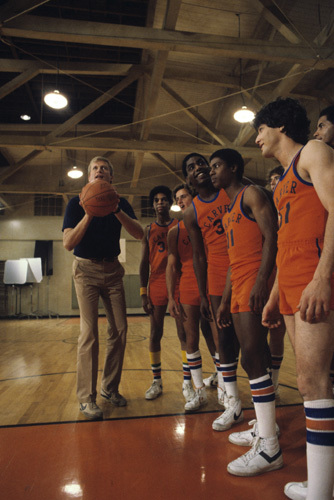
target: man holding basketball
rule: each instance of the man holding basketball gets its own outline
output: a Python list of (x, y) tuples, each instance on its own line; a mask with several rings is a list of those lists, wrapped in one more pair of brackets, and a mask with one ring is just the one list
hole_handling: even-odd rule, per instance
[[(115, 406), (125, 406), (127, 401), (118, 391), (122, 369), (126, 340), (127, 327), (125, 298), (122, 278), (125, 272), (118, 260), (120, 250), (119, 239), (122, 225), (135, 239), (142, 239), (143, 230), (136, 218), (131, 206), (124, 198), (120, 198), (117, 209), (112, 213), (104, 217), (92, 217), (82, 208), (79, 195), (71, 199), (66, 209), (63, 225), (63, 243), (65, 248), (70, 251), (74, 250), (73, 275), (80, 312), (80, 333), (78, 341), (77, 380), (77, 395), (81, 411), (87, 419), (103, 419), (103, 413), (96, 403), (96, 392), (98, 364), (98, 302), (100, 296), (103, 302), (108, 322), (106, 355), (101, 384), (101, 395)], [(113, 183), (113, 167), (107, 158), (95, 157), (90, 162), (88, 169), (88, 183), (99, 179)]]

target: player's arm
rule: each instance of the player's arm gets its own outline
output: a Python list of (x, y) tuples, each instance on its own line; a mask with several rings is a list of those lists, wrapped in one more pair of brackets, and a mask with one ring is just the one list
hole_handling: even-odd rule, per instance
[(269, 299), (263, 309), (262, 314), (262, 325), (270, 329), (277, 328), (281, 323), (281, 317), (279, 310), (279, 299), (278, 276), (278, 272), (277, 270), (275, 281), (270, 293)]
[(219, 328), (230, 326), (232, 324), (232, 320), (230, 311), (231, 297), (232, 293), (231, 276), (231, 267), (229, 267), (226, 278), (225, 287), (222, 296), (221, 302), (219, 307), (217, 311), (217, 316), (216, 318)]
[(176, 226), (169, 230), (167, 235), (168, 257), (166, 271), (166, 282), (169, 302), (168, 307), (169, 312), (171, 316), (175, 318), (180, 315), (180, 310), (178, 305), (174, 298), (175, 289), (178, 273), (180, 266), (180, 262), (178, 253), (177, 242), (178, 227)]
[(257, 186), (250, 186), (245, 192), (243, 200), (244, 208), (248, 214), (254, 218), (263, 236), (262, 255), (260, 267), (258, 271), (256, 281), (252, 289), (249, 300), (249, 305), (252, 311), (257, 314), (261, 313), (268, 299), (268, 280), (274, 267), (277, 250), (277, 219), (272, 207), (265, 193)]
[(74, 228), (65, 228), (63, 232), (63, 245), (66, 250), (71, 251), (80, 243), (86, 232), (93, 217), (85, 213), (84, 217), (82, 218)]
[[(127, 201), (123, 199), (118, 205), (116, 212), (114, 212), (114, 216), (117, 218), (124, 228), (130, 235), (139, 240), (143, 238), (144, 231), (140, 223), (134, 218), (135, 216), (131, 205)], [(127, 213), (126, 213), (128, 207), (129, 213), (134, 216), (132, 217)], [(122, 208), (123, 205), (123, 210)]]
[(201, 301), (201, 313), (204, 318), (212, 322), (212, 317), (207, 295), (207, 263), (205, 249), (201, 231), (196, 221), (195, 212), (192, 204), (184, 213), (184, 223), (189, 235), (193, 250), (193, 265), (198, 285)]
[(310, 323), (314, 323), (322, 321), (327, 317), (330, 311), (331, 285), (331, 277), (334, 270), (334, 199), (333, 195), (334, 175), (334, 150), (320, 141), (312, 140), (306, 145), (301, 154), (298, 166), (298, 171), (303, 178), (312, 182), (319, 198), (324, 207), (328, 213), (324, 237), (324, 243), (322, 253), (320, 258), (312, 280), (303, 291), (299, 305), (301, 319)]
[(144, 310), (147, 314), (152, 314), (153, 308), (151, 304), (147, 293), (147, 289), (149, 276), (150, 267), (149, 260), (149, 255), (148, 232), (148, 227), (146, 227), (144, 231), (144, 235), (142, 239), (142, 249), (141, 260), (139, 269), (140, 281), (140, 285), (141, 289), (146, 289), (146, 294), (144, 290), (141, 290), (141, 294), (142, 306)]
[(138, 220), (132, 218), (127, 214), (124, 211), (120, 210), (120, 212), (114, 214), (125, 229), (128, 233), (136, 239), (142, 239), (144, 234), (144, 231), (141, 225)]

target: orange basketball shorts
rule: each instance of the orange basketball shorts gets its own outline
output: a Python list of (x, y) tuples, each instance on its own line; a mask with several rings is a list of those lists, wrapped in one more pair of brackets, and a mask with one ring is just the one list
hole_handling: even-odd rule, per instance
[[(235, 280), (232, 279), (232, 286), (231, 309), (231, 313), (235, 314), (241, 312), (250, 312), (251, 310), (249, 306), (249, 300), (252, 289), (255, 283), (258, 272), (258, 267), (254, 268), (256, 269), (251, 269), (247, 274), (240, 278)], [(268, 281), (268, 291), (269, 293), (274, 283), (276, 272), (276, 267), (272, 273)]]
[[(277, 257), (277, 265), (279, 272), (278, 276), (279, 294), (279, 306), (281, 314), (286, 315), (294, 315), (298, 310), (298, 306), (303, 291), (311, 281), (320, 258), (322, 245), (318, 247), (313, 241), (309, 243), (305, 242), (297, 243), (293, 245), (280, 245)], [(330, 308), (334, 311), (334, 274), (332, 277), (332, 292)]]
[(198, 286), (196, 278), (193, 276), (188, 278), (187, 276), (181, 274), (180, 285), (180, 303), (183, 304), (195, 306), (200, 306), (201, 301), (200, 298)]
[[(155, 279), (149, 279), (149, 295), (150, 301), (152, 305), (159, 306), (164, 306), (168, 304), (168, 295), (165, 276), (164, 274), (163, 278)], [(179, 301), (180, 292), (179, 291), (179, 281), (176, 284), (174, 296), (175, 300)]]
[(227, 274), (229, 266), (229, 260), (228, 255), (224, 256), (220, 255), (210, 255), (208, 259), (207, 274), (207, 284), (208, 294), (214, 296), (222, 296), (226, 281)]

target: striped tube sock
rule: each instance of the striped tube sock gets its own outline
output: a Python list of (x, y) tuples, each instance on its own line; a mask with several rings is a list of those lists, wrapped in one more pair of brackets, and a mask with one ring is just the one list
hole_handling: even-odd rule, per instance
[(161, 351), (157, 351), (159, 352), (149, 352), (150, 358), (151, 367), (152, 371), (154, 380), (155, 381), (161, 382)]
[(307, 456), (308, 486), (307, 499), (331, 499), (333, 494), (334, 472), (334, 399), (323, 399), (321, 400), (305, 401), (304, 406), (306, 418), (307, 440), (307, 446), (306, 450)]
[(232, 397), (236, 399), (240, 399), (239, 398), (237, 383), (237, 364), (235, 361), (234, 363), (226, 364), (221, 363), (218, 369), (218, 373), (221, 371), (223, 378), (225, 390), (228, 397)]
[(283, 355), (279, 356), (275, 355), (271, 355), (272, 368), (272, 372), (271, 377), (272, 375), (272, 381), (275, 389), (276, 387), (277, 389), (278, 385), (279, 373), (281, 365), (283, 359)]
[(266, 374), (258, 378), (249, 381), (258, 425), (259, 436), (263, 438), (273, 437), (276, 436), (275, 417), (275, 394), (273, 384), (270, 375)]
[(183, 350), (181, 351), (182, 355), (183, 371), (183, 380), (188, 382), (191, 381), (191, 374), (190, 369), (187, 358), (187, 354), (185, 350)]
[(222, 369), (220, 369), (219, 354), (220, 353), (215, 353), (215, 355), (214, 360), (217, 373), (218, 381), (218, 388), (222, 389), (220, 390), (225, 390), (223, 375)]
[(203, 387), (204, 383), (203, 384), (202, 364), (202, 360), (200, 350), (195, 351), (197, 352), (191, 353), (192, 354), (187, 353), (187, 358), (190, 369), (193, 382), (195, 389), (199, 389), (199, 388)]

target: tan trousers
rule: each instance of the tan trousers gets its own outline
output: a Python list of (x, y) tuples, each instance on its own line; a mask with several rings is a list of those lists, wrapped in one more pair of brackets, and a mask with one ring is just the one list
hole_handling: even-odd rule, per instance
[(87, 259), (75, 258), (73, 265), (73, 275), (80, 313), (80, 333), (78, 341), (77, 372), (77, 396), (80, 403), (92, 402), (96, 400), (96, 390), (98, 366), (99, 343), (98, 334), (98, 302), (101, 295), (108, 322), (106, 345), (106, 353), (101, 386), (108, 393), (117, 392), (120, 381), (125, 350), (127, 329), (126, 308), (123, 281), (124, 270), (117, 259), (113, 262), (93, 262)]

